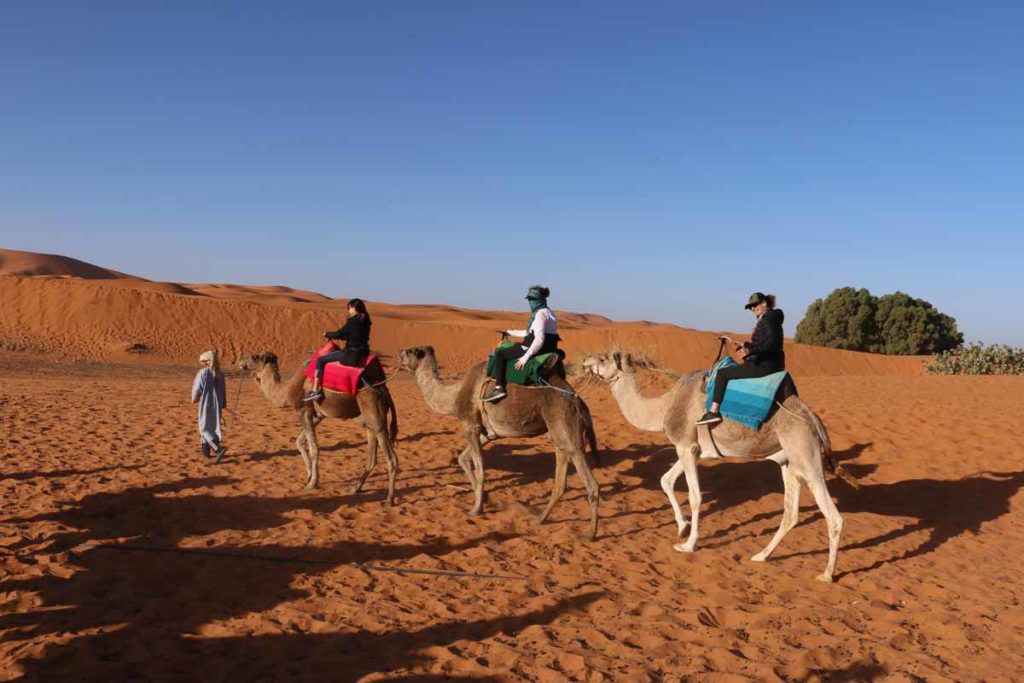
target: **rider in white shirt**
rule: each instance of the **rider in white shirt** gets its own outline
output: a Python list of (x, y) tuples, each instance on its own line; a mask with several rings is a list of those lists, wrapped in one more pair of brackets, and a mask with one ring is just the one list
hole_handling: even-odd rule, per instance
[(514, 367), (521, 370), (530, 359), (538, 355), (555, 351), (560, 340), (557, 330), (557, 319), (554, 313), (547, 305), (547, 299), (550, 293), (549, 288), (537, 285), (530, 288), (526, 297), (532, 313), (526, 330), (507, 330), (506, 333), (512, 336), (525, 338), (523, 343), (500, 349), (495, 352), (496, 387), (482, 400), (486, 402), (498, 401), (508, 395), (505, 388), (508, 360), (518, 359)]

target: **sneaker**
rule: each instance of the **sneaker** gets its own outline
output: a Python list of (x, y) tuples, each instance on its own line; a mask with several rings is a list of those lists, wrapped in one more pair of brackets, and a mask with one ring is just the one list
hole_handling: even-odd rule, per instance
[(226, 454), (227, 450), (226, 446), (222, 446), (215, 451), (214, 450), (214, 455), (216, 455), (215, 464), (220, 464), (224, 455)]
[(695, 423), (698, 425), (708, 425), (715, 424), (721, 422), (723, 418), (720, 413), (712, 412), (706, 412), (702, 418)]
[(307, 396), (303, 398), (303, 402), (317, 401), (323, 399), (324, 395), (323, 390), (311, 391)]
[(506, 389), (505, 391), (504, 387), (496, 386), (488, 395), (483, 398), (483, 402), (495, 402), (500, 400), (507, 396)]

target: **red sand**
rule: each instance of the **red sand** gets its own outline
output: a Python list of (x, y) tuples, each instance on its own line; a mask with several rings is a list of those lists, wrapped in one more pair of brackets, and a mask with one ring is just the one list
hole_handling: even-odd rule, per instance
[[(1024, 379), (921, 376), (921, 362), (788, 344), (787, 353), (804, 397), (824, 416), (840, 459), (864, 484), (860, 492), (831, 480), (830, 490), (846, 520), (836, 585), (813, 581), (824, 563), (825, 525), (805, 494), (800, 523), (767, 564), (749, 562), (778, 526), (782, 502), (778, 468), (770, 463), (717, 462), (702, 467), (702, 543), (692, 557), (673, 552), (674, 521), (658, 480), (675, 457), (662, 438), (627, 426), (604, 386), (586, 389), (607, 465), (595, 472), (602, 487), (600, 539), (584, 544), (586, 504), (578, 477), (546, 526), (528, 525), (549, 494), (554, 461), (546, 439), (510, 440), (488, 448), (488, 514), (470, 519), (464, 474), (449, 461), (462, 445), (456, 420), (431, 414), (411, 380), (401, 376), (391, 384), (401, 421), (399, 505), (382, 507), (386, 481), (382, 463), (360, 496), (348, 491), (364, 459), (363, 433), (353, 422), (326, 421), (320, 428), (322, 489), (303, 494), (294, 415), (268, 407), (250, 382), (229, 384), (232, 405), (241, 385), (238, 420), (227, 419), (230, 455), (220, 467), (200, 458), (188, 392), (198, 351), (216, 345), (231, 358), (249, 350), (271, 348), (292, 368), (342, 316), (343, 301), (277, 288), (171, 285), (122, 276), (89, 280), (59, 276), (0, 276), (0, 422), (0, 678), (49, 680), (190, 679), (581, 681), (656, 680), (1007, 680), (1020, 678), (1024, 572), (1017, 557), (1022, 546)], [(432, 342), (452, 375), (481, 358), (496, 339), (492, 329), (519, 321), (523, 314), (373, 304), (375, 346), (388, 355), (401, 346)], [(560, 314), (572, 362), (584, 351), (619, 346), (643, 349), (677, 371), (705, 365), (715, 353), (713, 334), (644, 323), (613, 323), (597, 316)], [(371, 571), (350, 564), (523, 576), (526, 580), (458, 578)], [(666, 379), (651, 375), (649, 390), (661, 390)]]

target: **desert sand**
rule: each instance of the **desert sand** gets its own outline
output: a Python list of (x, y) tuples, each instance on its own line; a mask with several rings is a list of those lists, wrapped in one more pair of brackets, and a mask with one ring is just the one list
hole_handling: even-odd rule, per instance
[[(584, 388), (602, 448), (600, 538), (585, 543), (587, 503), (577, 476), (546, 526), (528, 523), (549, 497), (554, 459), (545, 438), (501, 441), (486, 450), (488, 514), (471, 519), (465, 476), (450, 460), (463, 446), (456, 419), (432, 414), (407, 374), (391, 382), (400, 417), (398, 505), (385, 508), (386, 473), (382, 462), (359, 496), (348, 492), (364, 461), (364, 434), (352, 421), (321, 424), (321, 489), (304, 493), (295, 415), (266, 405), (250, 379), (230, 377), (226, 438), (231, 452), (220, 466), (201, 458), (188, 392), (200, 350), (216, 346), (229, 364), (247, 351), (274, 350), (288, 371), (298, 369), (322, 331), (340, 324), (345, 301), (283, 287), (152, 282), (63, 257), (0, 250), (0, 680), (263, 679), (365, 681), (1010, 680), (1022, 677), (1022, 520), (1024, 377), (927, 377), (920, 358), (887, 358), (787, 343), (787, 359), (803, 396), (825, 419), (839, 460), (862, 484), (860, 491), (832, 478), (828, 487), (846, 521), (835, 585), (813, 581), (825, 559), (825, 524), (805, 491), (800, 522), (766, 564), (750, 562), (778, 527), (783, 502), (778, 467), (770, 462), (704, 461), (701, 544), (692, 556), (672, 551), (676, 526), (658, 480), (676, 458), (664, 437), (631, 428), (603, 385)], [(372, 303), (375, 347), (389, 360), (403, 346), (433, 344), (449, 378), (482, 359), (497, 339), (493, 329), (521, 323), (525, 313)], [(642, 351), (676, 372), (704, 367), (715, 355), (714, 332), (559, 312), (570, 360), (615, 346)], [(671, 380), (652, 372), (643, 378), (648, 392), (663, 391)], [(476, 576), (436, 576), (407, 570), (440, 570)]]

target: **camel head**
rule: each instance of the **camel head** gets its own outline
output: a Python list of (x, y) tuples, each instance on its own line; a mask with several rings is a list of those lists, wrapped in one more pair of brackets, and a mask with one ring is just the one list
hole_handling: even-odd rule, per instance
[(582, 363), (583, 368), (589, 373), (607, 382), (613, 382), (620, 379), (623, 375), (634, 371), (634, 360), (631, 353), (619, 351), (614, 351), (606, 353), (592, 354), (587, 356)]
[(433, 346), (423, 346), (404, 348), (399, 350), (397, 356), (399, 367), (410, 371), (415, 372), (422, 362), (428, 358), (432, 359), (436, 356)]
[(269, 351), (244, 356), (238, 361), (238, 366), (241, 370), (252, 373), (253, 377), (258, 380), (260, 374), (264, 368), (269, 366), (276, 371), (278, 368), (278, 359), (276, 355)]

